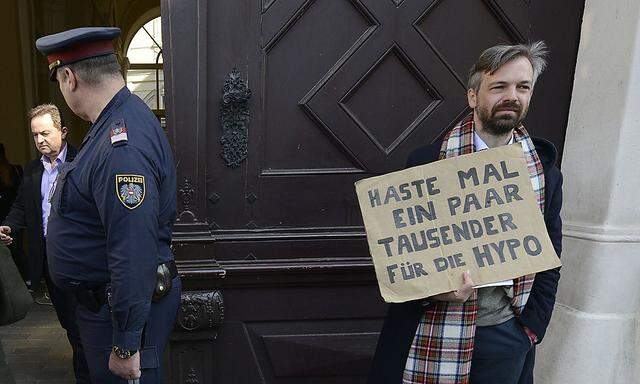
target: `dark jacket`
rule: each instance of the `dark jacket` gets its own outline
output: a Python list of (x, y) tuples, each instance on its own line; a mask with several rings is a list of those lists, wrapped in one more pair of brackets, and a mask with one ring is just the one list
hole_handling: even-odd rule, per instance
[[(368, 383), (394, 384), (402, 382), (402, 376), (409, 350), (415, 334), (417, 326), (423, 312), (423, 308), (420, 300), (396, 304), (390, 304), (379, 339)], [(562, 240), (560, 211), (562, 203), (562, 174), (555, 164), (557, 152), (553, 144), (545, 139), (532, 138), (543, 166), (545, 178), (545, 209), (544, 218), (548, 233), (559, 257), (562, 249)], [(539, 342), (543, 339), (553, 310), (560, 273), (558, 268), (538, 273), (536, 275), (528, 301), (518, 321), (536, 334)], [(438, 160), (442, 141), (418, 149), (411, 153), (407, 162), (407, 168), (430, 163)]]
[[(26, 164), (23, 175), (23, 179), (18, 190), (16, 198), (7, 216), (2, 225), (9, 226), (13, 234), (22, 229), (26, 229), (28, 238), (28, 254), (29, 276), (34, 288), (39, 284), (43, 272), (45, 255), (42, 216), (41, 185), (42, 177), (44, 170), (41, 160), (39, 158), (30, 161)], [(67, 143), (68, 147), (66, 157), (66, 162), (72, 161), (78, 151), (75, 148)]]
[(18, 166), (9, 163), (5, 159), (4, 163), (0, 162), (0, 168), (6, 168), (7, 171), (11, 180), (9, 185), (4, 184), (0, 179), (0, 221), (4, 220), (9, 211), (11, 206), (17, 195), (17, 191), (19, 187), (22, 177), (22, 168)]

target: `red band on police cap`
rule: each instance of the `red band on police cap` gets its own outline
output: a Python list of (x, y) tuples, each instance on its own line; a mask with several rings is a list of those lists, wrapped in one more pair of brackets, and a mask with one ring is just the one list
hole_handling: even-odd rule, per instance
[(67, 63), (72, 63), (87, 58), (109, 54), (114, 52), (114, 48), (112, 40), (102, 40), (98, 41), (94, 41), (72, 45), (65, 50), (49, 54), (47, 57), (51, 70), (51, 64), (56, 63), (56, 66), (63, 65)]

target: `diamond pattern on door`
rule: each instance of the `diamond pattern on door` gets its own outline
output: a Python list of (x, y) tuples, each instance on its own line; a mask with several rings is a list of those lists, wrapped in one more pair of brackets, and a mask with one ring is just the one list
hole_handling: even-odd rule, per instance
[[(432, 5), (416, 22), (416, 29), (430, 46), (441, 55), (443, 61), (452, 68), (459, 80), (465, 84), (470, 66), (477, 59), (479, 52), (475, 50), (469, 50), (459, 49), (462, 45), (455, 42), (465, 41), (464, 46), (482, 47), (486, 48), (498, 44), (513, 44), (518, 42), (518, 31), (513, 27), (501, 15), (500, 10), (493, 2), (477, 0), (467, 0), (463, 8), (454, 2), (439, 0)], [(464, 19), (472, 22), (460, 23), (452, 22), (451, 17), (452, 12), (465, 13)]]
[[(326, 75), (353, 53), (371, 31), (373, 27), (371, 22), (356, 4), (346, 1), (307, 1), (292, 9), (290, 3), (276, 2), (263, 18), (263, 30), (269, 31), (265, 39), (267, 43), (264, 49), (264, 118), (262, 122), (266, 143), (264, 147), (265, 155), (263, 170), (269, 174), (296, 174), (329, 173), (333, 170), (358, 170), (360, 166), (343, 145), (324, 129), (321, 120), (309, 117), (306, 111), (298, 106), (299, 100), (322, 83)], [(284, 9), (285, 4), (290, 8)]]
[[(340, 101), (340, 105), (351, 118), (382, 152), (387, 155), (393, 151), (402, 140), (412, 132), (415, 128), (440, 102), (441, 98), (437, 92), (398, 46), (394, 45), (368, 70), (366, 74)], [(371, 94), (384, 95), (379, 98), (371, 98)]]
[(407, 139), (416, 132), (422, 143), (435, 139), (449, 123), (446, 116), (457, 116), (465, 107), (463, 86), (451, 70), (423, 38), (415, 25), (415, 21), (429, 9), (431, 2), (406, 0), (397, 6), (395, 2), (365, 1), (366, 10), (378, 24), (375, 29), (349, 58), (333, 68), (326, 81), (321, 86), (311, 90), (299, 103), (304, 110), (343, 145), (349, 152), (354, 154), (367, 171), (381, 172), (395, 168), (405, 160), (392, 159), (396, 151), (401, 147), (406, 151)]

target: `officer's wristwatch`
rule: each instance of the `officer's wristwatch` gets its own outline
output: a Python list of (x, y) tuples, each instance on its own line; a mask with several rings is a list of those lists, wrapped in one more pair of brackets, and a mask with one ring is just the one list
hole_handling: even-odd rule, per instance
[(121, 359), (127, 359), (134, 355), (138, 351), (136, 350), (126, 350), (122, 349), (117, 346), (113, 346), (113, 351), (116, 356)]

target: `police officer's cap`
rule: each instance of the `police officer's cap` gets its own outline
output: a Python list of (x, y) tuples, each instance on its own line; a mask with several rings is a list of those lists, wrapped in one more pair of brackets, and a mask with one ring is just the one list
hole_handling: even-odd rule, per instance
[(115, 27), (83, 27), (69, 30), (54, 34), (41, 37), (36, 42), (36, 47), (42, 54), (46, 55), (49, 63), (49, 71), (50, 80), (55, 81), (55, 70), (61, 66), (74, 63), (88, 58), (106, 55), (114, 53), (113, 39), (119, 36), (121, 32), (119, 28)]

